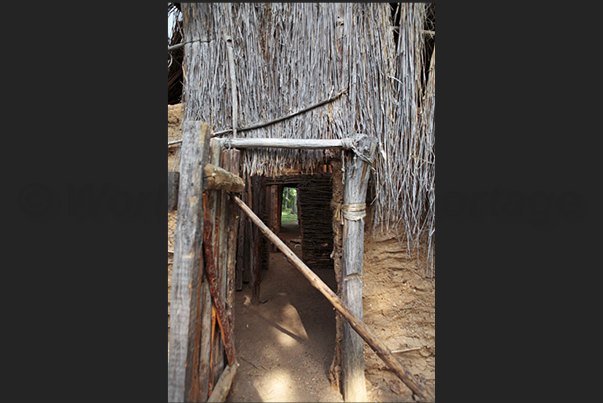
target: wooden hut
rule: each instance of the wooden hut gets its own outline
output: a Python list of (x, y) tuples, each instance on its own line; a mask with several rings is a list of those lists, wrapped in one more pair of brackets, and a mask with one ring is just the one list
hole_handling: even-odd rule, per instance
[[(182, 139), (167, 142), (178, 159), (171, 181), (169, 209), (177, 207), (178, 217), (174, 241), (168, 384), (169, 401), (223, 401), (237, 370), (237, 356), (234, 347), (233, 295), (245, 278), (253, 289), (253, 303), (259, 303), (261, 268), (272, 242), (337, 309), (337, 344), (332, 369), (346, 401), (365, 401), (363, 339), (420, 400), (433, 400), (433, 390), (419, 382), (362, 320), (364, 230), (377, 233), (394, 231), (410, 252), (426, 245), (425, 275), (434, 276), (435, 190), (435, 8), (433, 4), (345, 3), (177, 3), (182, 13), (181, 34), (184, 45), (172, 44), (172, 50), (182, 51)], [(301, 260), (288, 252), (278, 237), (281, 188), (287, 184), (298, 187), (304, 253)], [(338, 281), (337, 290), (332, 292), (310, 270), (317, 265), (332, 265)], [(168, 88), (170, 99), (176, 97), (173, 86), (179, 74), (169, 61)]]

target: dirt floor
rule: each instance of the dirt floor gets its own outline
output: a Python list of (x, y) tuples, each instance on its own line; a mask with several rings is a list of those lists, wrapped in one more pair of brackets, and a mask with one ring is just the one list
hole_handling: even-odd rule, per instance
[[(260, 303), (257, 307), (250, 303), (251, 291), (247, 285), (235, 296), (235, 339), (240, 366), (227, 402), (342, 402), (342, 396), (329, 384), (328, 373), (335, 346), (335, 314), (331, 305), (293, 266), (286, 261), (282, 253), (271, 253), (268, 270), (262, 271)], [(301, 258), (301, 246), (289, 240), (300, 237), (298, 225), (285, 225), (280, 236), (297, 255)], [(334, 270), (324, 269), (315, 272), (327, 285), (336, 290)]]
[[(240, 365), (227, 402), (292, 402), (296, 401), (331, 402), (343, 402), (342, 395), (329, 383), (328, 370), (334, 355), (335, 339), (335, 312), (326, 299), (295, 269), (278, 253), (271, 253), (269, 269), (262, 271), (260, 306), (250, 304), (250, 290), (247, 284), (235, 296), (235, 341)], [(393, 236), (367, 236), (364, 259), (363, 300), (364, 320), (409, 369), (428, 385), (435, 385), (435, 279), (426, 278), (423, 260), (408, 256), (404, 248)], [(365, 371), (368, 399), (372, 402), (401, 402), (412, 401), (411, 392), (386, 366), (365, 343)], [(285, 226), (280, 235), (300, 257), (302, 248), (292, 241), (299, 237), (295, 226)], [(176, 212), (168, 212), (168, 250), (173, 250), (173, 233), (176, 223)], [(317, 270), (317, 274), (334, 290), (336, 286), (333, 270)], [(171, 288), (172, 255), (168, 253), (168, 314)]]

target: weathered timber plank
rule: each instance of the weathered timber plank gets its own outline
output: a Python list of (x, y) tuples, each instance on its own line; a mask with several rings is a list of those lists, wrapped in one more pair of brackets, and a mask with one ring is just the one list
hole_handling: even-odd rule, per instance
[(306, 264), (273, 233), (270, 230), (244, 202), (236, 196), (232, 195), (231, 197), (246, 215), (249, 216), (253, 223), (257, 225), (265, 236), (279, 248), (286, 258), (317, 290), (321, 292), (350, 325), (388, 366), (417, 396), (421, 401), (434, 401), (434, 395), (431, 389), (417, 383), (414, 377), (398, 359), (381, 339), (356, 315), (349, 308)]
[(180, 170), (180, 179), (177, 222), (175, 230), (170, 325), (170, 353), (168, 363), (168, 400), (177, 402), (190, 400), (192, 373), (196, 370), (193, 364), (194, 359), (196, 322), (198, 315), (198, 304), (203, 226), (202, 182), (202, 172), (198, 167), (203, 165), (208, 161), (209, 141), (212, 131), (207, 123), (186, 121), (183, 126), (183, 135), (182, 158)]

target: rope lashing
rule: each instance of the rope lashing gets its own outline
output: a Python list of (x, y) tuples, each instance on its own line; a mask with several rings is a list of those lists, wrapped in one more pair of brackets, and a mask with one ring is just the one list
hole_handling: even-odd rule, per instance
[(366, 203), (351, 203), (349, 204), (343, 204), (341, 207), (341, 211), (344, 218), (351, 221), (356, 221), (360, 220), (366, 216)]
[(343, 224), (343, 219), (346, 219), (350, 221), (358, 221), (366, 216), (366, 203), (355, 203), (343, 204), (331, 202), (331, 207), (334, 211), (333, 212), (334, 219), (342, 224)]

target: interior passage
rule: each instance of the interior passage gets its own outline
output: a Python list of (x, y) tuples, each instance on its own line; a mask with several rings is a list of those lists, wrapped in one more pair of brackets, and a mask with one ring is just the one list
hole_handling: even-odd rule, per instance
[[(335, 340), (335, 312), (329, 302), (284, 258), (282, 253), (270, 251), (268, 269), (261, 272), (261, 282), (260, 305), (254, 306), (251, 302), (251, 291), (247, 283), (235, 296), (235, 337), (240, 366), (227, 402), (305, 401), (342, 401), (341, 395), (330, 386), (328, 375), (329, 367), (334, 356)], [(282, 223), (279, 236), (298, 256), (302, 257), (301, 237), (299, 223)], [(313, 268), (313, 270), (330, 287), (335, 290), (336, 284), (333, 268)]]

